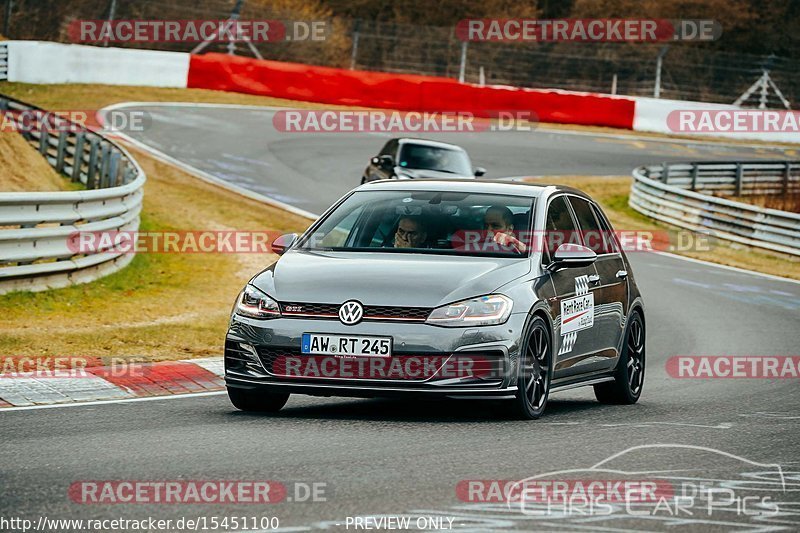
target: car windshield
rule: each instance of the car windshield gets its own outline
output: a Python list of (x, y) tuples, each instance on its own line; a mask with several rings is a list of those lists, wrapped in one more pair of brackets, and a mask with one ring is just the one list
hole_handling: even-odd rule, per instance
[(471, 176), (473, 173), (470, 160), (466, 153), (462, 151), (434, 146), (408, 143), (402, 145), (398, 165), (403, 168), (440, 171), (463, 176)]
[(520, 257), (528, 255), (530, 250), (530, 223), (535, 199), (528, 197), (446, 191), (357, 191), (346, 199), (303, 238), (297, 247), (308, 250), (384, 252)]

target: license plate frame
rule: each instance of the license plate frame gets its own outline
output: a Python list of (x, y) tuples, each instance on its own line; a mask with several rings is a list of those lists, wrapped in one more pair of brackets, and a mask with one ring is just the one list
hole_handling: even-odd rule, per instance
[(355, 335), (349, 335), (307, 332), (301, 335), (301, 356), (312, 356), (317, 355), (343, 357), (392, 357), (393, 351), (393, 337), (389, 336)]

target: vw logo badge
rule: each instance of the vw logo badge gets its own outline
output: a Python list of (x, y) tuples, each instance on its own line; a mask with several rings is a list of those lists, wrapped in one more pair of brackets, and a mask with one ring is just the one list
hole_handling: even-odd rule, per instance
[(339, 318), (342, 323), (346, 325), (354, 325), (360, 322), (363, 317), (363, 306), (357, 301), (354, 300), (343, 303), (339, 310)]

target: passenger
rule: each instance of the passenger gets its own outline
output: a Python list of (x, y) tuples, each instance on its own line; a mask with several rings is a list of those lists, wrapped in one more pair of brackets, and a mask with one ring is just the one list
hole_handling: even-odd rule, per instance
[(505, 206), (492, 206), (484, 213), (484, 228), (487, 232), (489, 237), (496, 243), (507, 248), (510, 248), (519, 253), (523, 253), (527, 251), (527, 246), (516, 238), (513, 234), (514, 227), (513, 222), (513, 215), (510, 209)]
[(395, 235), (394, 244), (394, 248), (426, 248), (428, 245), (428, 232), (423, 221), (420, 217), (412, 216), (404, 216), (400, 218)]

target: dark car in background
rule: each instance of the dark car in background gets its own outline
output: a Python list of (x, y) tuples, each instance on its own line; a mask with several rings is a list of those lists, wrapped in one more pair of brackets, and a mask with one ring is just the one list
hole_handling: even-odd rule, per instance
[(481, 167), (473, 168), (468, 154), (463, 148), (457, 145), (423, 139), (403, 138), (395, 138), (388, 141), (377, 155), (372, 157), (362, 177), (361, 183), (384, 179), (414, 179), (437, 178), (442, 179), (480, 177), (487, 171)]
[(393, 396), (398, 395), (507, 400), (523, 418), (539, 418), (551, 392), (591, 384), (599, 401), (610, 403), (635, 403), (642, 391), (645, 360), (645, 324), (643, 303), (629, 264), (604, 213), (589, 197), (573, 188), (475, 180), (403, 180), (366, 184), (348, 193), (299, 238), (295, 233), (277, 238), (272, 248), (282, 257), (248, 282), (234, 305), (225, 344), (225, 378), (231, 402), (241, 410), (276, 411), (284, 405), (291, 393), (325, 396)]

